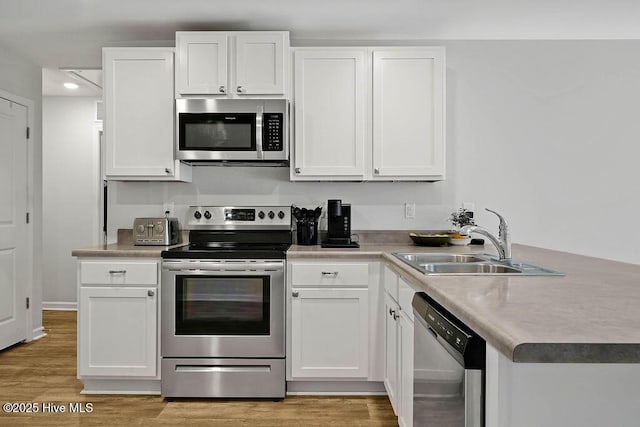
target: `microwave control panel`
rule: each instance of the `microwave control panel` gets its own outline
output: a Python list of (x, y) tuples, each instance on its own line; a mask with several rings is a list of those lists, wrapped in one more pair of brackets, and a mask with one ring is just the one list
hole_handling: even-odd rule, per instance
[(263, 151), (283, 151), (283, 113), (263, 113), (263, 147)]

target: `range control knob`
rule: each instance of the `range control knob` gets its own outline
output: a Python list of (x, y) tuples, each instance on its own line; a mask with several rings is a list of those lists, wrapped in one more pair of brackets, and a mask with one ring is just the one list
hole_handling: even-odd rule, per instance
[(208, 210), (206, 212), (205, 210), (204, 216), (207, 220), (211, 219), (212, 215)]
[(164, 231), (164, 226), (161, 224), (157, 224), (157, 226), (155, 228), (156, 232), (159, 233), (163, 233)]
[(275, 213), (273, 211), (269, 211), (268, 215), (270, 219), (273, 219), (275, 217)]
[(145, 231), (145, 226), (141, 224), (139, 225), (138, 225), (136, 229), (139, 234), (143, 234)]
[(279, 211), (278, 216), (278, 218), (283, 219), (285, 217), (285, 213), (283, 211)]
[(199, 220), (202, 216), (202, 215), (199, 211), (195, 211), (194, 215), (195, 219)]
[(260, 219), (264, 219), (265, 217), (265, 213), (262, 211), (261, 210), (258, 214), (258, 216)]

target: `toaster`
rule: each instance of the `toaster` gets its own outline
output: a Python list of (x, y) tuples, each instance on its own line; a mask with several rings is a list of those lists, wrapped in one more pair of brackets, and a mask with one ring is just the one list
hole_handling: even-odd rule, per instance
[(171, 245), (180, 243), (180, 233), (178, 220), (175, 218), (157, 217), (155, 218), (137, 218), (134, 220), (133, 229), (134, 245)]

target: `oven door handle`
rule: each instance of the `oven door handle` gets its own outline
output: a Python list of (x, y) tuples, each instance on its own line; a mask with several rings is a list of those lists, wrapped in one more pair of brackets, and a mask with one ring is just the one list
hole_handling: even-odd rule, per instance
[(244, 264), (222, 263), (209, 263), (187, 262), (179, 262), (163, 263), (163, 270), (174, 271), (198, 272), (201, 271), (232, 272), (265, 272), (284, 271), (284, 263), (280, 261), (279, 262), (269, 263), (248, 263)]

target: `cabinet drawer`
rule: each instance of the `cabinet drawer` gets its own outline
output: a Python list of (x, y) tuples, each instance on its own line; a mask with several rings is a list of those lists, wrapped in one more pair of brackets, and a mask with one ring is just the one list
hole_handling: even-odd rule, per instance
[(136, 285), (158, 285), (158, 261), (142, 262), (82, 261), (80, 264), (80, 284), (97, 284)]
[(339, 264), (327, 263), (294, 263), (291, 267), (291, 283), (295, 286), (347, 286), (368, 287), (369, 267), (367, 263), (343, 263)]

